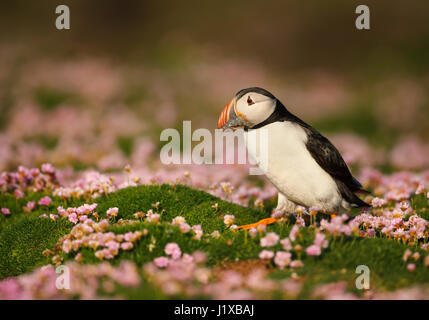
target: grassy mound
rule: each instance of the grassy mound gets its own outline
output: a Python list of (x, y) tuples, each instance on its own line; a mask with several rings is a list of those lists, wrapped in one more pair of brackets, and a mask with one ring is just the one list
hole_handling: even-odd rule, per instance
[[(133, 214), (138, 211), (146, 212), (150, 209), (161, 213), (161, 223), (157, 224), (145, 222), (110, 227), (110, 231), (117, 233), (147, 229), (149, 234), (138, 241), (131, 251), (121, 251), (110, 263), (117, 264), (123, 260), (131, 260), (140, 265), (164, 254), (163, 249), (168, 242), (176, 242), (184, 253), (191, 253), (196, 250), (204, 250), (208, 255), (208, 265), (221, 266), (250, 259), (257, 259), (261, 251), (260, 242), (261, 234), (252, 239), (247, 232), (232, 232), (225, 227), (223, 220), (224, 214), (233, 214), (236, 218), (236, 225), (251, 223), (269, 216), (268, 209), (247, 208), (223, 201), (205, 192), (192, 189), (185, 186), (153, 185), (126, 188), (95, 200), (98, 204), (97, 210), (103, 218), (108, 208), (119, 207), (118, 219), (134, 219)], [(389, 290), (429, 282), (429, 273), (422, 263), (417, 264), (415, 272), (408, 272), (401, 257), (408, 246), (396, 241), (384, 238), (361, 238), (353, 236), (347, 237), (329, 238), (329, 245), (319, 257), (302, 255), (304, 267), (297, 270), (297, 274), (306, 278), (304, 296), (315, 284), (343, 280), (349, 283), (349, 288), (354, 288), (354, 282), (357, 276), (355, 270), (358, 265), (367, 265), (371, 271), (371, 282), (373, 287)], [(73, 225), (64, 219), (54, 220), (37, 218), (42, 212), (56, 213), (56, 205), (64, 205), (64, 200), (54, 198), (54, 203), (48, 208), (44, 208), (29, 215), (24, 213), (13, 213), (17, 216), (2, 217), (0, 233), (0, 278), (25, 273), (50, 261), (41, 254), (45, 248), (52, 249), (60, 237), (68, 233)], [(221, 235), (218, 239), (206, 237), (200, 240), (193, 239), (192, 234), (182, 234), (179, 228), (168, 223), (175, 217), (180, 215), (184, 217), (189, 225), (200, 224), (205, 234), (218, 230)], [(268, 226), (268, 231), (275, 231), (282, 239), (288, 235), (293, 223), (278, 223)], [(310, 227), (303, 231), (298, 240), (304, 248), (313, 242), (314, 234)], [(81, 252), (85, 263), (98, 263), (93, 250), (85, 247)], [(291, 271), (271, 268), (273, 278), (284, 278), (290, 276)], [(83, 200), (74, 200), (66, 205), (79, 205)], [(63, 255), (67, 259), (73, 259), (73, 254)], [(155, 202), (160, 202), (157, 210), (152, 206)], [(270, 249), (282, 250), (279, 244)], [(410, 248), (419, 252), (418, 246)], [(218, 209), (211, 207), (218, 202)], [(20, 203), (10, 211), (20, 207)], [(9, 201), (5, 195), (1, 198)], [(23, 203), (29, 199), (21, 199)]]

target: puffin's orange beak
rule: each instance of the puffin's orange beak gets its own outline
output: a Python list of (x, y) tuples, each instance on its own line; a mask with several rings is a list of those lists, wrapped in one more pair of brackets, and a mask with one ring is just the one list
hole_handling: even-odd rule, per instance
[(232, 99), (224, 108), (219, 118), (217, 128), (218, 126), (218, 129), (224, 128), (229, 120), (229, 116), (231, 108), (233, 108), (234, 103), (234, 99)]

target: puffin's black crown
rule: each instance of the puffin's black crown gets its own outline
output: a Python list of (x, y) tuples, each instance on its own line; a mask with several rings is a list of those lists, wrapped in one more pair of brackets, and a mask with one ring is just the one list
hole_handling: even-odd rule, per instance
[(276, 99), (274, 95), (273, 95), (268, 91), (262, 88), (258, 87), (249, 87), (251, 88), (246, 88), (241, 90), (237, 92), (235, 96), (237, 100), (241, 98), (243, 96), (250, 92), (255, 92), (263, 95), (273, 99)]

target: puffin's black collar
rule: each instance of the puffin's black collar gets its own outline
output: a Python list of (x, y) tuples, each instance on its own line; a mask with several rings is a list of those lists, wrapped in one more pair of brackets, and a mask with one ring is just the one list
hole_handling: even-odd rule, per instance
[(257, 129), (265, 126), (274, 122), (290, 120), (293, 121), (294, 117), (284, 106), (281, 102), (276, 99), (276, 106), (274, 111), (273, 112), (267, 119), (249, 129)]

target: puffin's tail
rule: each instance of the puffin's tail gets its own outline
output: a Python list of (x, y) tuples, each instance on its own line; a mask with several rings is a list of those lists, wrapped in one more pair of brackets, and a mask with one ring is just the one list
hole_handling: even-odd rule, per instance
[(366, 208), (371, 207), (371, 205), (365, 202), (358, 197), (355, 193), (355, 192), (366, 193), (364, 194), (369, 194), (369, 192), (365, 190), (360, 188), (357, 190), (353, 191), (344, 183), (342, 181), (336, 180), (337, 185), (342, 196), (351, 206), (361, 208), (368, 207)]

